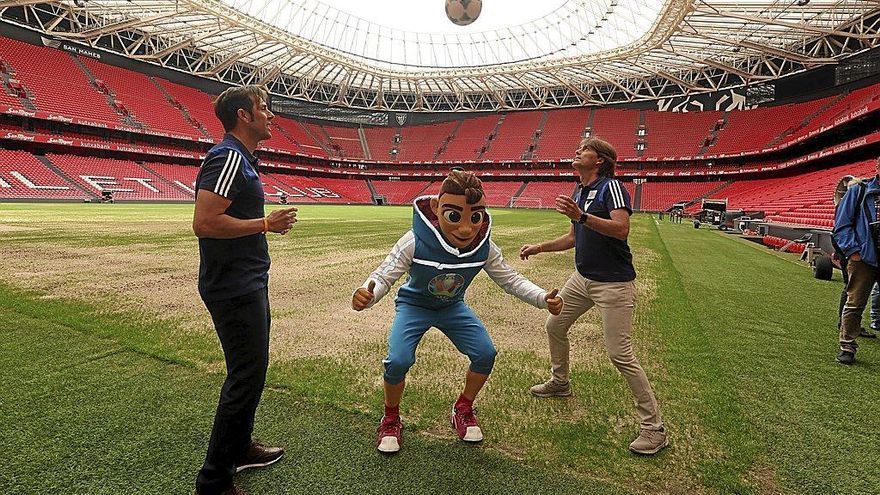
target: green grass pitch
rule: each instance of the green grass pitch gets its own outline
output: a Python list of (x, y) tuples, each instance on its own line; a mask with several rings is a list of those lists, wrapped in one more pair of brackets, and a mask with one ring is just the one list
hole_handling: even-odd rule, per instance
[[(874, 421), (880, 404), (880, 342), (863, 341), (854, 367), (836, 365), (836, 309), (841, 280), (817, 281), (797, 259), (715, 231), (634, 216), (630, 241), (639, 273), (635, 349), (654, 385), (670, 434), (670, 447), (654, 458), (634, 457), (625, 449), (639, 427), (627, 388), (604, 354), (598, 315), (588, 314), (572, 328), (574, 397), (542, 401), (528, 396), (528, 387), (546, 378), (549, 366), (542, 312), (507, 295), (481, 274), (466, 299), (485, 322), (499, 349), (495, 371), (478, 403), (487, 441), (476, 447), (456, 442), (447, 413), (461, 386), (466, 361), (438, 331), (430, 332), (420, 347), (401, 409), (406, 426), (404, 452), (389, 459), (374, 452), (373, 437), (381, 411), (381, 361), (394, 306), (390, 297), (362, 314), (349, 310), (350, 295), (410, 225), (410, 208), (304, 205), (292, 234), (271, 237), (273, 322), (269, 382), (257, 418), (256, 437), (287, 447), (288, 456), (277, 466), (240, 475), (238, 483), (252, 494), (309, 493), (506, 493), (675, 493), (880, 494), (880, 438)], [(204, 454), (223, 373), (222, 352), (196, 290), (198, 247), (190, 229), (192, 205), (0, 204), (0, 407), (3, 468), (0, 472), (0, 492), (14, 494), (188, 494)], [(520, 245), (562, 235), (568, 221), (552, 211), (493, 209), (493, 236), (511, 264), (543, 287), (560, 287), (573, 269), (573, 252), (541, 255), (525, 262), (516, 257)]]

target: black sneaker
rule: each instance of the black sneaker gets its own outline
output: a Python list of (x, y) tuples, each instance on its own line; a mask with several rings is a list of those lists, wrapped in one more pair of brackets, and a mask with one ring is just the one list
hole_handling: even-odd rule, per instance
[(870, 338), (872, 339), (877, 338), (877, 334), (863, 327), (860, 330), (859, 337), (866, 338)]
[(849, 351), (841, 350), (837, 356), (836, 360), (841, 364), (852, 365), (854, 362), (855, 353)]
[(280, 461), (284, 454), (284, 449), (275, 447), (267, 447), (255, 441), (250, 444), (244, 456), (242, 456), (236, 464), (236, 473), (240, 472), (244, 469), (265, 467)]

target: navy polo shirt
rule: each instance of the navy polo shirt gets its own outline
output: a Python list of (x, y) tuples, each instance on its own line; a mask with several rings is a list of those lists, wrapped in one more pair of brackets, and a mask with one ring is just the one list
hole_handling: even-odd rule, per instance
[[(232, 239), (199, 238), (200, 261), (199, 280), (199, 292), (205, 302), (230, 299), (267, 287), (270, 262), (266, 237), (264, 232)], [(251, 154), (240, 141), (227, 133), (222, 141), (209, 150), (199, 172), (196, 182), (196, 195), (202, 190), (210, 191), (232, 201), (225, 213), (232, 217), (240, 219), (256, 219), (265, 216), (264, 206), (265, 200), (263, 187), (258, 169), (258, 159)]]
[[(623, 282), (635, 280), (636, 275), (629, 246), (626, 241), (603, 235), (585, 226), (573, 221), (575, 232), (575, 254), (576, 268), (581, 275), (591, 280), (602, 282)], [(580, 185), (573, 198), (581, 209), (591, 215), (610, 220), (610, 212), (617, 209), (624, 209), (632, 215), (631, 201), (627, 191), (617, 179), (601, 177), (587, 186)]]

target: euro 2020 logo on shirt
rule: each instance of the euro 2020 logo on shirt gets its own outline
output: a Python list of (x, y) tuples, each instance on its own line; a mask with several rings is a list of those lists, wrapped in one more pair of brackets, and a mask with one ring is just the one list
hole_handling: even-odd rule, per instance
[(445, 274), (441, 274), (435, 277), (429, 282), (428, 287), (429, 292), (436, 297), (443, 299), (451, 299), (456, 297), (462, 290), (464, 286), (464, 277), (457, 273), (449, 273)]

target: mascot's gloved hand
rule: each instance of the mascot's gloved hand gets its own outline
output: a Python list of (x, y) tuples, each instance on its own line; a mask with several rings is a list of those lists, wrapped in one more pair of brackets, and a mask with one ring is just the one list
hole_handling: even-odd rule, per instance
[(559, 315), (563, 308), (564, 303), (562, 298), (558, 294), (558, 289), (554, 289), (546, 294), (544, 298), (547, 304), (547, 308), (550, 313), (554, 315)]
[(361, 311), (367, 307), (372, 302), (374, 298), (375, 281), (371, 280), (366, 289), (361, 287), (356, 290), (353, 296), (352, 303), (352, 308), (357, 311)]

